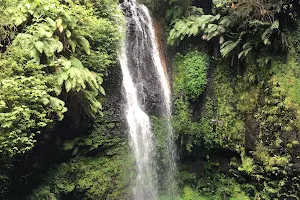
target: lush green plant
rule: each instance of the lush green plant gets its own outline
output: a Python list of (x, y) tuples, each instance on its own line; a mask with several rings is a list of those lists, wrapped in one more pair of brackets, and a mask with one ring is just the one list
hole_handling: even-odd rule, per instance
[(86, 2), (53, 0), (49, 1), (29, 1), (25, 0), (19, 1), (4, 1), (1, 5), (3, 17), (0, 21), (0, 47), (1, 51), (0, 60), (0, 100), (0, 151), (2, 155), (11, 156), (24, 153), (30, 150), (36, 141), (35, 136), (54, 122), (62, 120), (68, 108), (68, 114), (78, 121), (84, 116), (94, 117), (101, 112), (102, 107), (99, 96), (106, 94), (101, 85), (107, 68), (115, 62), (117, 43), (121, 37), (121, 33), (118, 29), (122, 22), (122, 18), (117, 8), (117, 1), (113, 0)]
[[(171, 23), (169, 24), (174, 24), (177, 20), (181, 18), (188, 12), (189, 12), (190, 6), (192, 1), (190, 0), (169, 0), (169, 7), (171, 7), (167, 10), (166, 14), (167, 20)], [(191, 11), (193, 9), (192, 7)]]
[(216, 96), (217, 101), (216, 102), (216, 112), (217, 114), (215, 120), (216, 128), (216, 132), (212, 134), (215, 135), (216, 139), (218, 138), (218, 142), (221, 146), (226, 147), (232, 149), (239, 150), (239, 146), (244, 143), (245, 125), (242, 116), (236, 111), (235, 106), (237, 102), (236, 94), (234, 92), (233, 88), (233, 84), (230, 80), (229, 68), (219, 66), (216, 70), (214, 78), (214, 83), (215, 88), (214, 93)]
[(171, 24), (175, 23), (173, 28), (170, 32), (168, 40), (170, 44), (177, 44), (186, 37), (197, 36), (201, 36), (203, 40), (210, 40), (214, 38), (218, 39), (221, 46), (221, 53), (224, 57), (230, 55), (235, 55), (241, 58), (247, 56), (252, 51), (257, 49), (266, 51), (271, 50), (270, 46), (271, 44), (276, 45), (284, 51), (287, 49), (287, 38), (283, 31), (285, 24), (280, 22), (280, 16), (284, 16), (288, 17), (287, 15), (293, 16), (293, 1), (271, 1), (253, 0), (249, 1), (245, 0), (240, 0), (238, 1), (218, 1), (214, 2), (215, 12), (214, 14), (205, 14), (198, 8), (196, 12), (185, 12), (184, 14), (174, 15), (172, 16), (177, 16), (177, 20), (172, 19)]
[(176, 62), (175, 69), (177, 73), (174, 88), (176, 94), (184, 94), (188, 99), (196, 100), (202, 93), (207, 83), (207, 74), (209, 63), (209, 58), (206, 54), (196, 51), (192, 51), (183, 56), (178, 55), (175, 62)]
[(202, 200), (208, 200), (208, 198), (206, 197), (201, 197), (200, 194), (199, 194), (196, 192), (191, 188), (186, 186), (186, 187), (183, 188), (183, 198), (181, 199), (186, 200), (191, 200), (195, 199)]
[(189, 200), (199, 199), (208, 200), (220, 200), (224, 199), (237, 200), (241, 199), (246, 200), (250, 200), (254, 195), (252, 194), (257, 192), (254, 187), (250, 185), (238, 183), (232, 178), (230, 178), (225, 175), (221, 174), (209, 167), (201, 173), (194, 176), (189, 177), (190, 172), (185, 172), (185, 175), (183, 179), (185, 179), (184, 183), (182, 196), (182, 200), (188, 199)]
[[(294, 16), (294, 9), (297, 5), (289, 1), (241, 1), (215, 1), (213, 15), (204, 15), (198, 8), (190, 12), (186, 9), (178, 15), (178, 19), (172, 19), (171, 24), (173, 28), (168, 42), (176, 44), (181, 41), (180, 50), (186, 51), (185, 47), (201, 48), (188, 43), (197, 39), (183, 40), (190, 36), (201, 37), (205, 40), (219, 41), (221, 45), (221, 53), (225, 56), (232, 56), (232, 59), (220, 58), (218, 62), (212, 64), (211, 75), (207, 83), (208, 87), (200, 103), (196, 103), (186, 92), (184, 79), (185, 73), (183, 68), (178, 71), (177, 63), (184, 63), (178, 56), (175, 60), (173, 85), (174, 89), (174, 129), (182, 145), (181, 150), (184, 148), (190, 150), (183, 155), (189, 154), (184, 158), (196, 165), (190, 171), (198, 171), (192, 175), (187, 171), (181, 181), (195, 189), (197, 176), (205, 177), (209, 172), (202, 172), (202, 164), (211, 162), (205, 160), (205, 152), (209, 152), (207, 158), (214, 157), (216, 152), (229, 151), (236, 155), (231, 158), (229, 173), (239, 180), (236, 188), (232, 187), (231, 191), (237, 189), (248, 194), (246, 195), (229, 195), (227, 187), (221, 186), (227, 199), (250, 199), (282, 199), (299, 196), (299, 180), (293, 171), (299, 156), (299, 138), (297, 134), (299, 130), (299, 97), (297, 88), (299, 84), (298, 41), (298, 28), (289, 33), (284, 19), (285, 14), (291, 15), (285, 18), (289, 23)], [(280, 56), (286, 55), (289, 43), (289, 55), (284, 59), (269, 54), (276, 48), (281, 50), (275, 52)], [(202, 180), (206, 184), (202, 186), (204, 191), (218, 191), (215, 187)], [(199, 192), (199, 195), (217, 197), (210, 193), (209, 195)], [(240, 183), (250, 183), (246, 188)], [(236, 60), (247, 57), (243, 62)], [(217, 164), (212, 164), (216, 168), (221, 167)]]
[[(194, 145), (200, 145), (199, 142), (204, 142), (206, 148), (210, 148), (221, 147), (239, 151), (240, 145), (238, 144), (243, 144), (244, 139), (245, 127), (242, 117), (240, 117), (238, 112), (236, 111), (235, 106), (237, 99), (232, 88), (232, 83), (229, 82), (229, 75), (226, 67), (219, 67), (214, 74), (214, 83), (210, 83), (214, 85), (213, 96), (207, 96), (205, 106), (199, 122), (193, 122), (192, 116), (189, 112), (189, 102), (182, 97), (175, 100), (174, 130), (181, 135), (186, 135), (186, 139), (190, 147)], [(174, 91), (176, 92), (176, 87)]]
[(187, 150), (191, 152), (193, 145), (198, 144), (199, 144), (199, 139), (201, 138), (199, 134), (200, 132), (200, 127), (198, 123), (194, 122), (193, 122), (191, 114), (189, 112), (189, 106), (188, 102), (183, 101), (183, 99), (177, 99), (175, 102), (175, 107), (176, 109), (173, 118), (173, 127), (177, 138), (180, 139), (182, 147)]
[(61, 196), (65, 195), (69, 195), (75, 198), (77, 193), (84, 194), (87, 199), (129, 199), (130, 195), (130, 191), (127, 191), (130, 179), (133, 174), (131, 172), (132, 162), (133, 162), (128, 154), (129, 149), (122, 144), (119, 144), (119, 147), (112, 148), (103, 155), (104, 156), (90, 157), (78, 156), (66, 163), (63, 163), (49, 170), (43, 178), (43, 184), (34, 190), (29, 199), (60, 199)]
[[(175, 94), (174, 130), (180, 139), (181, 144), (186, 144), (192, 155), (197, 156), (197, 152), (202, 152), (205, 148), (213, 151), (217, 149), (230, 149), (241, 156), (232, 160), (230, 167), (234, 175), (240, 178), (247, 177), (248, 183), (253, 184), (251, 191), (255, 191), (256, 198), (265, 199), (280, 198), (298, 195), (298, 185), (294, 183), (294, 187), (290, 187), (290, 178), (284, 178), (287, 174), (291, 173), (291, 168), (294, 164), (295, 158), (299, 155), (297, 131), (299, 126), (297, 111), (298, 109), (297, 96), (293, 87), (297, 85), (298, 74), (298, 64), (293, 57), (288, 57), (288, 61), (285, 65), (279, 60), (275, 58), (271, 59), (273, 64), (268, 68), (262, 68), (254, 63), (247, 62), (245, 68), (240, 70), (244, 71), (237, 76), (233, 76), (233, 70), (223, 64), (227, 62), (221, 59), (222, 64), (218, 63), (209, 84), (214, 87), (209, 89), (201, 111), (201, 116), (199, 121), (194, 121), (191, 109), (194, 103), (190, 101), (183, 95)], [(176, 84), (178, 72), (175, 70), (174, 83), (176, 92)], [(238, 196), (232, 196), (231, 199), (240, 199), (245, 198)], [(246, 143), (249, 138), (253, 141), (253, 144)], [(211, 186), (207, 186), (207, 190), (214, 190)], [(193, 131), (190, 130), (194, 127), (198, 127)], [(255, 149), (250, 152), (248, 148)]]
[(48, 94), (52, 90), (47, 87), (47, 78), (40, 76), (34, 76), (28, 77), (20, 76), (16, 76), (9, 79), (3, 79), (0, 85), (1, 87), (0, 97), (1, 97), (0, 116), (1, 129), (0, 144), (0, 151), (2, 155), (7, 155), (11, 156), (29, 151), (34, 145), (35, 141), (34, 136), (40, 132), (42, 128), (43, 128), (53, 121), (51, 115), (55, 114), (58, 119), (62, 119), (63, 113), (67, 110), (64, 106), (64, 102)]
[[(48, 198), (61, 199), (67, 197), (73, 199), (81, 198), (92, 199), (130, 199), (131, 193), (131, 180), (133, 180), (135, 175), (133, 159), (130, 154), (130, 150), (127, 142), (123, 137), (123, 132), (120, 127), (116, 113), (116, 108), (106, 106), (112, 102), (104, 101), (104, 116), (95, 118), (89, 125), (89, 128), (80, 136), (76, 136), (72, 135), (72, 139), (65, 140), (62, 136), (58, 135), (59, 138), (55, 140), (60, 152), (65, 155), (69, 155), (67, 160), (56, 164), (47, 169), (44, 173), (38, 174), (39, 178), (39, 183), (32, 192), (27, 192), (31, 195), (27, 199), (50, 199)], [(9, 197), (14, 199), (23, 198), (24, 195), (20, 197), (17, 192), (16, 196)]]
[[(228, 82), (230, 76), (226, 67), (220, 66), (216, 71), (213, 77), (214, 81), (210, 84), (214, 84), (213, 96), (206, 97), (205, 104), (200, 120), (197, 122), (193, 120), (190, 111), (190, 104), (193, 104), (188, 100), (195, 100), (202, 94), (203, 88), (207, 83), (207, 67), (200, 68), (208, 62), (202, 62), (203, 60), (199, 53), (195, 52), (191, 52), (185, 56), (175, 58), (175, 73), (173, 87), (174, 85), (175, 109), (173, 121), (174, 130), (189, 151), (195, 145), (200, 147), (203, 142), (206, 148), (210, 148), (221, 147), (239, 151), (240, 145), (238, 144), (243, 144), (245, 127), (243, 120), (235, 110), (235, 105), (237, 101), (232, 88), (232, 83)], [(195, 68), (199, 70), (202, 73), (196, 72)]]

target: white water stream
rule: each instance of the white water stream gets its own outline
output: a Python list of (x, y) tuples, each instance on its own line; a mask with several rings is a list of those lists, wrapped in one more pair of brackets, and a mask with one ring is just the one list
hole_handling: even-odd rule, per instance
[[(167, 76), (164, 70), (159, 51), (154, 28), (148, 9), (143, 5), (138, 4), (133, 0), (124, 0), (123, 7), (129, 13), (127, 17), (127, 23), (126, 38), (123, 42), (119, 55), (119, 61), (122, 69), (123, 79), (123, 85), (125, 93), (126, 103), (126, 117), (129, 129), (132, 150), (135, 157), (137, 172), (137, 176), (133, 193), (133, 200), (154, 200), (158, 199), (158, 193), (159, 189), (158, 182), (168, 184), (168, 190), (163, 192), (173, 199), (176, 194), (176, 182), (174, 177), (176, 172), (175, 151), (174, 139), (172, 131), (171, 120), (171, 106), (170, 89)], [(167, 144), (167, 161), (164, 178), (165, 180), (158, 180), (157, 167), (155, 159), (154, 142), (154, 135), (151, 128), (150, 120), (145, 110), (145, 102), (147, 90), (150, 90), (154, 88), (147, 88), (143, 92), (143, 88), (149, 84), (144, 81), (145, 77), (149, 76), (152, 71), (159, 89), (155, 92), (161, 96), (161, 103), (160, 108), (161, 115), (165, 120)], [(155, 68), (154, 70), (148, 69), (151, 67)], [(131, 72), (137, 72), (133, 75)]]
[(175, 198), (177, 194), (176, 190), (177, 183), (176, 185), (175, 175), (177, 170), (175, 157), (176, 155), (176, 148), (174, 142), (174, 137), (172, 129), (171, 118), (172, 117), (171, 112), (171, 93), (168, 78), (163, 66), (159, 52), (159, 48), (157, 43), (157, 39), (155, 37), (155, 32), (152, 20), (149, 13), (148, 9), (144, 6), (142, 6), (143, 11), (149, 20), (149, 27), (150, 35), (152, 46), (152, 57), (158, 76), (162, 90), (163, 96), (163, 105), (162, 114), (166, 119), (166, 131), (167, 137), (166, 135), (167, 141), (167, 166), (165, 178), (162, 182), (168, 186), (167, 191), (163, 191), (171, 198)]
[(123, 78), (123, 84), (125, 89), (127, 104), (126, 114), (127, 122), (130, 130), (130, 136), (132, 143), (132, 149), (133, 149), (137, 165), (137, 174), (136, 185), (134, 189), (134, 199), (139, 200), (153, 200), (157, 199), (157, 187), (154, 167), (153, 156), (153, 139), (150, 122), (148, 115), (141, 109), (141, 106), (138, 101), (137, 92), (132, 80), (128, 67), (128, 62), (126, 54), (126, 42), (122, 47), (119, 57), (120, 64), (122, 68)]

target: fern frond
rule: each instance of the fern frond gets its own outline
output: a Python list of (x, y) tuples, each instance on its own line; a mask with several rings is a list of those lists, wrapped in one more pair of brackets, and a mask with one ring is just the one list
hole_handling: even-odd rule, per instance
[(240, 52), (238, 56), (239, 59), (243, 58), (241, 57), (246, 57), (248, 54), (252, 49), (252, 47), (250, 43), (248, 42), (249, 43), (245, 43), (243, 46), (243, 51)]
[(87, 54), (90, 55), (90, 44), (88, 40), (84, 37), (82, 36), (78, 36), (77, 38), (78, 42)]
[(240, 40), (235, 41), (235, 42), (230, 40), (225, 42), (221, 45), (220, 51), (223, 57), (225, 57), (239, 44)]

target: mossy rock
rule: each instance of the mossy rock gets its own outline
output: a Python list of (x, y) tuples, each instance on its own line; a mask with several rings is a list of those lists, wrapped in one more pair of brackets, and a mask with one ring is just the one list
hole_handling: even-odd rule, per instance
[(133, 167), (133, 161), (129, 153), (129, 149), (125, 144), (121, 144), (117, 147), (115, 147), (114, 155), (109, 154), (99, 155), (95, 157), (87, 157), (79, 156), (74, 158), (68, 162), (60, 164), (50, 169), (47, 174), (42, 176), (42, 185), (34, 190), (33, 194), (28, 198), (43, 199), (46, 194), (50, 197), (54, 196), (57, 200), (63, 195), (68, 195), (74, 199), (80, 199), (80, 198), (89, 200), (98, 199), (110, 199), (108, 200), (130, 199), (131, 193), (130, 180), (134, 177)]

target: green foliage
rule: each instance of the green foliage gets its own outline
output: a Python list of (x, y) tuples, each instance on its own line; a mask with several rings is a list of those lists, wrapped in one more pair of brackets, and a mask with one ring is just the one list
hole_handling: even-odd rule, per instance
[[(209, 62), (209, 59), (207, 55), (203, 53), (195, 51), (191, 51), (185, 55), (176, 55), (174, 63), (174, 73), (175, 73), (173, 86), (174, 88), (174, 96), (175, 100), (174, 103), (176, 108), (173, 119), (173, 126), (174, 130), (178, 137), (182, 136), (182, 144), (187, 148), (185, 149), (191, 150), (193, 143), (198, 140), (197, 135), (199, 131), (199, 125), (193, 121), (189, 112), (189, 107), (190, 105), (187, 99), (194, 101), (196, 101), (203, 92), (207, 83), (207, 74)], [(196, 140), (193, 142), (191, 141)]]
[(183, 56), (178, 55), (176, 59), (175, 69), (177, 74), (175, 79), (174, 92), (179, 95), (184, 94), (188, 99), (196, 100), (202, 93), (207, 83), (207, 73), (209, 62), (209, 58), (206, 54), (196, 51), (192, 51)]
[[(298, 62), (290, 55), (286, 64), (276, 58), (269, 58), (272, 62), (270, 67), (261, 68), (258, 63), (247, 62), (241, 73), (234, 77), (233, 70), (225, 66), (226, 61), (222, 60), (216, 64), (217, 68), (213, 70), (213, 74), (208, 83), (209, 87), (205, 99), (202, 103), (200, 119), (196, 122), (192, 114), (194, 102), (188, 101), (186, 97), (178, 94), (175, 98), (174, 129), (182, 144), (189, 144), (185, 147), (195, 156), (204, 149), (209, 149), (213, 152), (218, 149), (228, 149), (240, 155), (231, 160), (230, 173), (241, 180), (247, 180), (251, 187), (247, 189), (243, 187), (238, 190), (243, 191), (251, 191), (251, 197), (258, 199), (269, 199), (290, 197), (298, 195), (298, 183), (291, 187), (290, 183), (297, 180), (290, 179), (296, 175), (291, 171), (299, 155), (299, 146), (297, 133), (299, 129), (298, 111), (299, 107), (296, 90), (298, 77)], [(231, 199), (246, 199), (250, 197), (234, 195)], [(202, 186), (211, 191), (217, 191), (212, 185)], [(175, 74), (174, 91), (176, 91), (177, 74)], [(193, 182), (198, 178), (191, 178), (188, 183)], [(207, 171), (199, 176), (207, 176)], [(202, 196), (214, 196), (204, 194)], [(224, 183), (220, 188), (224, 188)], [(215, 195), (213, 199), (218, 199)], [(205, 179), (204, 183), (209, 182)]]
[(36, 142), (34, 138), (35, 134), (39, 133), (41, 129), (49, 124), (53, 120), (48, 117), (55, 113), (59, 119), (62, 119), (63, 113), (67, 111), (64, 106), (64, 102), (49, 95), (48, 91), (52, 91), (47, 86), (46, 80), (41, 76), (34, 76), (28, 77), (20, 76), (16, 76), (10, 79), (3, 79), (0, 85), (2, 89), (0, 93), (1, 100), (0, 113), (1, 130), (0, 143), (0, 150), (1, 154), (12, 156), (16, 154), (24, 153), (32, 148)]
[[(220, 50), (223, 57), (230, 55), (235, 55), (241, 58), (246, 57), (251, 52), (257, 50), (264, 52), (271, 51), (275, 51), (268, 47), (271, 45), (277, 45), (281, 51), (285, 51), (287, 48), (287, 40), (284, 31), (285, 24), (281, 22), (280, 17), (293, 18), (293, 1), (269, 1), (253, 0), (249, 1), (243, 0), (237, 1), (214, 1), (214, 14), (205, 14), (200, 10), (193, 12), (182, 11), (182, 9), (174, 8), (172, 13), (180, 13), (172, 15), (176, 18), (170, 20), (170, 25), (174, 24), (173, 28), (170, 32), (168, 42), (173, 45), (178, 43), (187, 37), (196, 36), (201, 36), (203, 40), (210, 40), (216, 37), (221, 45)], [(175, 12), (178, 10), (182, 12)]]
[[(48, 85), (53, 81), (53, 77), (44, 73), (43, 71), (39, 72), (39, 70), (43, 70), (45, 67), (32, 62), (27, 62), (23, 67), (10, 58), (3, 57), (3, 58), (0, 62), (1, 75), (0, 73), (0, 85), (1, 89), (0, 94), (0, 120), (1, 124), (0, 129), (0, 151), (2, 155), (11, 156), (17, 154), (24, 153), (32, 148), (35, 142), (34, 136), (55, 119), (61, 120), (67, 109), (64, 107), (65, 103), (54, 96), (50, 95), (54, 90)], [(27, 76), (24, 76), (25, 72)], [(12, 74), (16, 74), (13, 77)]]
[(86, 135), (81, 137), (77, 137), (72, 140), (67, 140), (62, 143), (61, 148), (65, 151), (73, 151), (79, 150), (79, 152), (74, 154), (84, 154), (92, 152), (99, 151), (99, 148), (106, 149), (108, 149), (115, 146), (119, 144), (123, 140), (120, 138), (115, 136), (114, 134), (118, 133), (120, 128), (118, 123), (113, 123), (112, 124), (111, 119), (107, 118), (112, 116), (112, 113), (107, 110), (105, 111), (104, 112), (104, 117), (100, 118), (96, 118), (93, 122), (91, 126), (91, 133), (86, 134)]
[[(183, 0), (185, 1), (179, 0), (169, 0), (169, 6), (170, 4), (168, 11), (167, 9), (166, 15), (167, 19), (170, 23), (172, 25), (179, 19), (186, 15), (186, 13), (193, 13), (194, 10), (195, 12), (195, 8), (196, 7), (190, 8), (190, 6), (192, 2), (191, 0)], [(199, 10), (196, 11), (197, 13)]]
[(38, 198), (42, 200), (57, 200), (57, 199), (53, 193), (51, 191), (50, 193), (49, 187), (45, 187), (45, 188), (38, 191), (36, 191), (36, 192), (31, 199)]
[[(235, 106), (237, 102), (231, 83), (229, 81), (228, 69), (225, 67), (219, 67), (214, 74), (214, 96), (208, 96), (206, 99), (206, 103), (199, 122), (194, 122), (189, 111), (191, 102), (187, 101), (189, 99), (193, 100), (199, 98), (203, 90), (202, 86), (203, 80), (207, 85), (207, 72), (197, 77), (198, 86), (192, 78), (191, 78), (195, 72), (191, 73), (189, 77), (185, 79), (187, 76), (188, 63), (194, 64), (194, 57), (187, 56), (182, 60), (177, 58), (175, 62), (175, 73), (174, 82), (175, 110), (173, 120), (173, 125), (175, 133), (182, 137), (182, 144), (185, 144), (187, 149), (190, 150), (195, 145), (200, 145), (200, 143), (204, 143), (206, 148), (221, 147), (239, 151), (239, 144), (242, 144), (244, 140), (244, 132), (245, 130), (244, 123), (239, 115), (235, 110)], [(186, 55), (193, 55), (192, 53)], [(195, 66), (190, 64), (191, 67)], [(214, 102), (213, 99), (217, 99)]]
[[(135, 175), (133, 158), (130, 153), (130, 149), (126, 141), (123, 137), (123, 132), (118, 121), (119, 120), (114, 107), (108, 107), (108, 102), (104, 101), (105, 105), (104, 116), (95, 118), (89, 126), (89, 129), (84, 132), (84, 135), (75, 137), (66, 141), (61, 136), (56, 145), (59, 147), (59, 152), (64, 152), (64, 155), (69, 155), (68, 159), (53, 165), (43, 173), (39, 174), (39, 183), (27, 199), (61, 199), (65, 198), (78, 199), (130, 199), (131, 193), (131, 180), (133, 180)], [(12, 199), (19, 199), (13, 196)]]
[[(185, 185), (183, 188), (181, 197), (177, 197), (176, 200), (221, 200), (225, 199), (232, 200), (250, 200), (250, 195), (248, 195), (242, 190), (246, 190), (246, 185), (241, 185), (236, 182), (232, 179), (229, 179), (222, 175), (217, 175), (217, 177), (216, 178), (210, 177), (200, 178), (199, 182), (198, 182), (196, 187), (194, 187), (190, 185)], [(172, 199), (167, 197), (163, 196), (158, 199), (161, 200), (170, 200)]]
[(252, 158), (247, 156), (245, 153), (245, 150), (242, 150), (241, 155), (241, 159), (242, 163), (240, 167), (238, 167), (238, 170), (241, 171), (245, 172), (249, 174), (251, 174), (253, 171), (254, 166), (253, 162), (254, 162)]
[[(96, 99), (100, 92), (103, 95), (105, 95), (105, 91), (101, 85), (103, 81), (101, 74), (96, 75), (96, 74), (83, 67), (82, 63), (76, 58), (72, 58), (68, 60), (63, 57), (52, 63), (52, 66), (56, 68), (58, 72), (57, 73), (57, 86), (55, 89), (57, 95), (61, 94), (63, 88), (66, 93), (73, 92), (78, 93), (78, 100), (73, 100), (72, 105), (74, 107), (82, 107), (84, 112), (93, 117), (102, 109), (101, 103)], [(87, 100), (90, 104), (85, 104)]]
[(191, 188), (189, 187), (184, 187), (183, 190), (183, 198), (181, 199), (186, 200), (192, 200), (196, 199), (201, 200), (208, 200), (208, 198), (204, 197), (202, 197), (196, 192)]
[(0, 21), (0, 47), (1, 51), (0, 60), (0, 120), (1, 124), (0, 131), (0, 154), (11, 157), (17, 154), (22, 154), (32, 149), (36, 141), (35, 136), (58, 121), (63, 119), (66, 112), (75, 119), (79, 119), (84, 116), (94, 117), (101, 112), (102, 106), (99, 96), (106, 94), (101, 85), (107, 68), (115, 62), (117, 44), (121, 37), (121, 33), (118, 28), (123, 22), (120, 12), (117, 7), (117, 1), (111, 0), (87, 2), (50, 0), (52, 1), (29, 1), (25, 0), (19, 1), (4, 1), (0, 3), (3, 16)]
[(218, 143), (224, 148), (228, 148), (239, 151), (240, 144), (244, 144), (245, 125), (242, 118), (236, 110), (235, 106), (237, 102), (236, 94), (233, 89), (233, 84), (230, 80), (229, 68), (225, 67), (219, 66), (216, 70), (214, 77), (214, 94), (216, 98), (216, 111), (215, 122), (216, 130), (213, 134), (214, 139), (210, 140)]
[[(204, 142), (206, 148), (212, 148), (219, 147), (226, 148), (239, 151), (240, 145), (238, 144), (243, 144), (244, 138), (244, 133), (245, 129), (243, 120), (236, 111), (235, 107), (237, 99), (236, 98), (229, 79), (228, 69), (220, 66), (215, 72), (213, 86), (214, 84), (214, 96), (208, 96), (206, 99), (206, 103), (202, 114), (199, 122), (188, 123), (184, 122), (180, 124), (177, 123), (182, 129), (178, 128), (174, 128), (181, 134), (186, 133), (186, 131), (194, 127), (195, 131), (187, 133), (190, 137), (194, 137), (199, 138), (192, 142), (200, 146), (199, 142)], [(178, 114), (179, 112), (178, 118), (181, 122), (184, 119), (190, 119), (184, 121), (192, 121), (191, 116), (188, 112), (188, 106), (177, 106), (180, 105), (186, 105), (186, 103), (177, 104), (181, 101), (176, 100), (175, 104)], [(183, 115), (179, 113), (186, 113)], [(174, 118), (177, 119), (177, 116)], [(181, 124), (185, 123), (185, 125)], [(176, 127), (177, 125), (173, 125)]]
[(215, 24), (211, 24), (220, 18), (220, 15), (212, 16), (214, 15), (201, 15), (203, 16), (199, 17), (196, 15), (192, 15), (187, 18), (182, 19), (184, 20), (179, 20), (175, 23), (174, 27), (171, 31), (168, 40), (169, 43), (173, 45), (174, 44), (181, 40), (182, 40), (187, 36), (189, 37), (198, 35), (200, 30), (205, 30), (208, 36), (207, 37), (208, 41), (220, 33), (218, 31), (218, 26)]
[(275, 73), (271, 80), (273, 85), (279, 84), (280, 86), (281, 87), (276, 87), (274, 88), (275, 92), (282, 94), (287, 97), (284, 103), (287, 104), (287, 108), (293, 108), (293, 106), (297, 106), (297, 104), (300, 104), (300, 95), (299, 90), (296, 89), (299, 88), (300, 84), (298, 76), (299, 76), (300, 70), (299, 63), (295, 61), (294, 57), (289, 57), (289, 62), (286, 64), (281, 63), (277, 61), (276, 63), (276, 61), (272, 63), (272, 71)]
[[(293, 23), (294, 9), (297, 5), (290, 1), (266, 1), (255, 0), (247, 1), (241, 0), (237, 1), (216, 1), (211, 15), (205, 15), (199, 10), (195, 12), (182, 11), (177, 19), (173, 19), (169, 22), (173, 27), (170, 33), (169, 42), (176, 45), (183, 40), (182, 45), (184, 51), (186, 46), (202, 48), (186, 42), (195, 40), (184, 40), (184, 38), (195, 36), (207, 40), (219, 41), (223, 57), (232, 56), (230, 60), (226, 58), (220, 58), (218, 62), (212, 64), (210, 70), (205, 94), (199, 103), (187, 95), (186, 82), (183, 78), (185, 74), (184, 68), (178, 69), (176, 63), (184, 63), (177, 56), (175, 60), (173, 90), (174, 88), (174, 130), (182, 146), (179, 147), (185, 159), (191, 162), (193, 166), (181, 179), (183, 187), (189, 185), (199, 196), (212, 197), (218, 199), (213, 192), (207, 194), (207, 191), (217, 191), (223, 189), (225, 194), (222, 199), (285, 199), (299, 197), (299, 181), (296, 170), (299, 157), (299, 139), (298, 134), (300, 126), (299, 115), (299, 69), (298, 27), (291, 33), (287, 33), (287, 23)], [(201, 170), (209, 165), (221, 170), (228, 170), (226, 177), (233, 176), (238, 182), (235, 187), (231, 187), (229, 191), (240, 191), (235, 194), (246, 194), (241, 196), (235, 195), (229, 196), (225, 181), (219, 188), (215, 186), (217, 181), (200, 180), (204, 183), (201, 187), (206, 193), (201, 193), (195, 182), (198, 178), (208, 176), (209, 172)], [(212, 164), (209, 160), (210, 156), (222, 156), (223, 150), (232, 152), (229, 169), (224, 169), (218, 164)], [(271, 55), (286, 56), (288, 43), (290, 50), (288, 56), (284, 59)], [(242, 62), (236, 60), (248, 57)], [(195, 95), (196, 100), (201, 95)], [(209, 155), (205, 158), (206, 150)], [(197, 172), (192, 175), (190, 171)], [(184, 152), (185, 148), (190, 152)], [(243, 183), (248, 183), (246, 187)], [(204, 162), (207, 166), (203, 167)]]
[(191, 114), (187, 111), (189, 111), (189, 106), (188, 102), (183, 101), (183, 99), (179, 99), (175, 100), (175, 106), (176, 110), (173, 117), (173, 123), (172, 123), (176, 137), (178, 137), (181, 141), (182, 146), (190, 152), (193, 146), (193, 145), (198, 143), (199, 139), (199, 132), (200, 128), (198, 123), (192, 121), (192, 119)]
[[(208, 171), (204, 171), (196, 176), (196, 177), (186, 178), (183, 189), (182, 200), (192, 200), (196, 199), (203, 200), (221, 200), (225, 199), (236, 200), (248, 200), (252, 199), (253, 195), (256, 191), (253, 189), (251, 185), (241, 184), (235, 181), (233, 178), (229, 178), (225, 175), (221, 174), (216, 171), (209, 169)], [(190, 174), (190, 171), (185, 173)]]
[(33, 191), (33, 194), (27, 199), (60, 199), (61, 196), (70, 194), (72, 199), (76, 197), (71, 195), (82, 194), (84, 194), (85, 199), (129, 199), (130, 192), (126, 191), (126, 189), (130, 183), (129, 182), (132, 175), (131, 170), (133, 162), (128, 154), (129, 148), (120, 143), (118, 147), (112, 148), (103, 155), (105, 156), (88, 157), (80, 156), (75, 158), (68, 162), (59, 165), (49, 170), (43, 180), (43, 185)]

